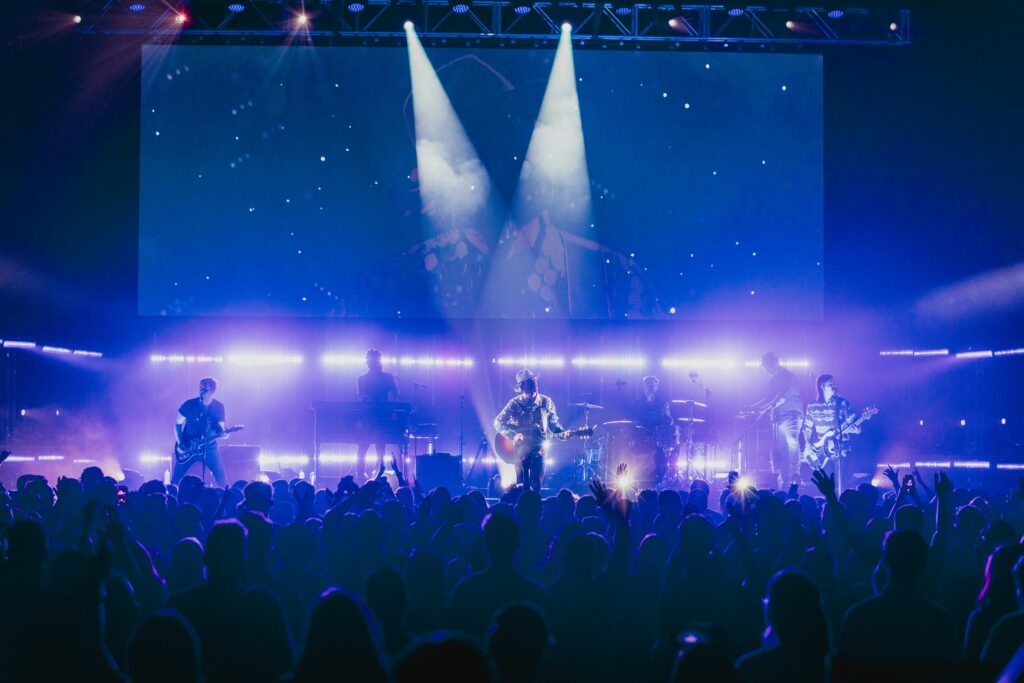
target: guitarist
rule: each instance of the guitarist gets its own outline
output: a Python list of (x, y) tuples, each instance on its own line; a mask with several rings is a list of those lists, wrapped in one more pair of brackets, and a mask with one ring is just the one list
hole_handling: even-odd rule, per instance
[(540, 494), (544, 468), (544, 454), (543, 441), (553, 435), (561, 434), (568, 431), (560, 423), (552, 399), (539, 393), (536, 373), (524, 368), (515, 375), (515, 389), (521, 393), (509, 401), (493, 421), (497, 432), (513, 441), (517, 449), (521, 447), (525, 449), (522, 461), (516, 468), (517, 478), (526, 490), (533, 490)]
[(826, 463), (826, 469), (832, 469), (839, 482), (845, 481), (847, 455), (849, 454), (849, 436), (861, 433), (861, 426), (857, 424), (847, 424), (854, 416), (850, 402), (838, 395), (834, 377), (829, 374), (822, 374), (816, 379), (817, 399), (807, 405), (802, 428), (805, 443), (809, 445), (826, 433), (843, 425), (841, 441), (836, 444), (838, 457), (833, 459), (834, 464), (830, 468)]
[[(213, 377), (200, 379), (198, 397), (187, 400), (179, 408), (175, 427), (177, 444), (185, 446), (193, 440), (219, 435), (225, 432), (225, 408), (223, 403), (213, 398), (217, 388), (217, 382)], [(222, 462), (219, 456), (216, 441), (212, 441), (205, 449), (205, 456), (185, 463), (175, 463), (170, 483), (177, 485), (195, 462), (202, 462), (203, 469), (209, 468), (219, 486), (226, 487), (228, 483), (225, 476)]]

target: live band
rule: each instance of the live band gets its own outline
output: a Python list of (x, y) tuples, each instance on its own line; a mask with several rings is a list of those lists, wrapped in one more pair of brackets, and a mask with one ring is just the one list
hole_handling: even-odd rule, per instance
[[(621, 461), (631, 458), (634, 471), (643, 473), (641, 480), (654, 488), (707, 477), (700, 465), (707, 460), (709, 404), (688, 399), (669, 400), (661, 395), (659, 378), (649, 375), (642, 379), (643, 395), (628, 408), (628, 419), (613, 420), (590, 426), (590, 412), (603, 410), (602, 406), (587, 402), (570, 404), (584, 412), (585, 426), (567, 430), (560, 422), (554, 401), (539, 391), (539, 376), (527, 368), (515, 374), (514, 388), (517, 393), (494, 418), (495, 454), (516, 467), (517, 481), (524, 489), (540, 491), (544, 479), (545, 457), (552, 441), (581, 437), (585, 440), (584, 457), (577, 462), (586, 476), (602, 476)], [(737, 416), (754, 424), (769, 422), (772, 443), (770, 468), (777, 476), (780, 486), (802, 479), (801, 467), (831, 469), (840, 480), (845, 479), (853, 438), (862, 431), (862, 423), (878, 412), (871, 406), (856, 414), (849, 401), (838, 394), (835, 378), (827, 373), (817, 376), (815, 401), (803, 406), (798, 378), (771, 352), (763, 355), (761, 365), (770, 377), (764, 398), (741, 410)], [(214, 398), (218, 383), (212, 378), (203, 378), (199, 385), (199, 395), (184, 402), (179, 408), (175, 428), (174, 466), (170, 481), (176, 485), (194, 465), (202, 469), (204, 480), (208, 471), (220, 486), (228, 485), (217, 443), (242, 426), (226, 427), (224, 404)], [(357, 379), (357, 393), (365, 412), (371, 416), (402, 401), (395, 376), (383, 370), (381, 352), (371, 348), (365, 355), (367, 371)], [(394, 429), (374, 429), (373, 420), (353, 438), (357, 445), (356, 474), (365, 475), (368, 449), (372, 444), (379, 459), (384, 457), (386, 444), (396, 441)], [(695, 371), (689, 378), (711, 395)], [(745, 462), (743, 469), (757, 468), (756, 464)], [(404, 454), (405, 444), (397, 444)]]

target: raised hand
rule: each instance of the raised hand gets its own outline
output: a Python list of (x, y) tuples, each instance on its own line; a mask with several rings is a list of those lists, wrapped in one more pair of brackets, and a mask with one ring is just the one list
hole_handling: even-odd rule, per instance
[(933, 483), (936, 496), (940, 498), (947, 498), (952, 495), (954, 487), (953, 483), (944, 472), (939, 471), (934, 476)]
[(621, 477), (625, 475), (628, 471), (628, 467), (627, 463), (623, 462), (618, 465), (616, 469), (616, 476)]
[(812, 481), (816, 487), (826, 499), (831, 500), (836, 499), (836, 484), (834, 475), (827, 475), (822, 469), (815, 469), (812, 474)]
[(895, 469), (890, 465), (886, 469), (883, 474), (887, 478), (891, 481), (894, 489), (898, 491), (900, 488), (899, 471)]
[(596, 478), (590, 482), (589, 487), (599, 506), (604, 507), (612, 496), (612, 492), (598, 479)]
[(379, 481), (384, 478), (385, 466), (385, 455), (381, 455), (379, 459), (380, 463), (377, 475), (375, 479)]

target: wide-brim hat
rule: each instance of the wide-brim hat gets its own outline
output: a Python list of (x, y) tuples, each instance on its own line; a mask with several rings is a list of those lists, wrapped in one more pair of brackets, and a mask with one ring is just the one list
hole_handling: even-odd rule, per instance
[(515, 378), (515, 382), (516, 386), (518, 386), (530, 379), (535, 379), (539, 376), (531, 370), (524, 368), (516, 373)]

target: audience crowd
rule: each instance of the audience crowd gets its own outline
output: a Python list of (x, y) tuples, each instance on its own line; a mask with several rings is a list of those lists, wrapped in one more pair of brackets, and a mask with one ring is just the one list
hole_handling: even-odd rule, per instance
[(190, 475), (177, 487), (138, 478), (127, 490), (93, 466), (76, 479), (21, 475), (12, 491), (0, 488), (0, 681), (264, 682), (293, 681), (528, 683), (554, 681), (603, 682), (918, 680), (1018, 681), (1024, 668), (1024, 484), (1006, 496), (958, 487), (942, 472), (931, 480), (887, 471), (892, 487), (836, 490), (834, 479), (819, 471), (807, 485), (782, 491), (753, 489), (733, 474), (720, 494), (697, 480), (686, 491), (620, 490), (595, 480), (585, 496), (564, 489), (549, 497), (514, 488), (495, 502), (474, 491), (459, 496), (444, 488), (424, 491), (397, 472), (358, 485), (349, 477), (333, 489), (316, 490), (304, 479), (244, 482), (220, 490)]

